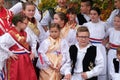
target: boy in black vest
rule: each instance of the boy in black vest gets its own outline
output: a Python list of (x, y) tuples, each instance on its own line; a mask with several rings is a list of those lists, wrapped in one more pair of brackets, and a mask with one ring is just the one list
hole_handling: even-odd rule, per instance
[(118, 47), (117, 50), (116, 57), (118, 58), (114, 58), (113, 61), (113, 63), (112, 61), (110, 66), (109, 64), (110, 68), (110, 75), (111, 79), (109, 80), (120, 80), (120, 47)]
[(90, 10), (92, 6), (93, 3), (92, 0), (81, 0), (80, 6), (81, 5), (80, 9), (80, 13), (78, 14), (77, 15), (77, 19), (79, 23), (79, 25), (82, 25), (87, 22), (91, 20), (90, 19), (89, 13), (90, 15)]
[(90, 34), (88, 30), (85, 26), (81, 26), (83, 27), (79, 27), (77, 31), (76, 36), (78, 43), (77, 43), (74, 45), (70, 46), (69, 53), (70, 51), (70, 56), (72, 63), (72, 79), (70, 80), (98, 80), (97, 77), (102, 71), (104, 67), (104, 63), (103, 56), (101, 52), (98, 48), (90, 44), (89, 39)]

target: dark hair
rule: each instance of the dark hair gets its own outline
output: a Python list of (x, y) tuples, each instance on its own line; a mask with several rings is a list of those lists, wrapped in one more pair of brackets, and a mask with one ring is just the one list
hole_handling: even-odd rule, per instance
[(77, 14), (77, 13), (74, 7), (71, 7), (73, 8), (69, 8), (67, 11), (67, 14), (71, 14), (69, 13), (73, 14)]
[(93, 4), (93, 1), (91, 0), (81, 0), (81, 2), (84, 2), (88, 5), (86, 6), (91, 6), (92, 8)]
[(16, 26), (18, 22), (23, 22), (23, 20), (27, 19), (27, 16), (26, 16), (22, 14), (16, 14), (18, 15), (14, 15), (12, 21), (12, 23)]
[(57, 28), (60, 32), (61, 29), (59, 24), (55, 23), (51, 23), (49, 29), (53, 28)]
[[(23, 3), (22, 7), (23, 5), (23, 10), (25, 10), (28, 5), (33, 5), (35, 9), (35, 4), (31, 1), (30, 3), (29, 1), (24, 3)], [(28, 18), (29, 21), (33, 23), (36, 23), (36, 21), (34, 17), (31, 19)]]
[(120, 14), (118, 14), (114, 17), (119, 17), (120, 19)]
[(93, 7), (93, 9), (92, 7), (90, 11), (93, 10), (97, 12), (99, 16), (101, 14), (101, 10), (97, 7)]
[(88, 28), (86, 26), (82, 26), (78, 28), (77, 31), (76, 35), (78, 35), (79, 32), (88, 32), (90, 35)]
[(61, 12), (58, 12), (56, 13), (62, 21), (63, 19), (66, 24), (68, 20), (68, 19), (65, 13)]

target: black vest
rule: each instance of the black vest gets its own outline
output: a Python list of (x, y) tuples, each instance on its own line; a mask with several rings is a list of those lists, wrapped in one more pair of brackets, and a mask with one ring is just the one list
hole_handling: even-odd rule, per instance
[(87, 21), (81, 13), (79, 13), (78, 15), (77, 13), (77, 17), (78, 19), (79, 25), (82, 25), (87, 22)]
[[(84, 58), (82, 63), (83, 65), (83, 72), (89, 71), (95, 67), (95, 63), (96, 53), (96, 47), (94, 46), (90, 46), (87, 50), (87, 51)], [(70, 54), (71, 61), (73, 62), (72, 67), (72, 75), (74, 72), (74, 70), (77, 59), (77, 55), (78, 51), (77, 47), (74, 45), (72, 45), (69, 50)], [(89, 79), (86, 80), (97, 80), (97, 77), (93, 77)]]
[(119, 73), (119, 60), (118, 62), (116, 58), (114, 58), (113, 61), (115, 72), (115, 73)]

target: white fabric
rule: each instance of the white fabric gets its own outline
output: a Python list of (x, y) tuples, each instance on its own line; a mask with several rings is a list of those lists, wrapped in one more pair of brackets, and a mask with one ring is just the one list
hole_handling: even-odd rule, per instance
[(53, 22), (53, 20), (50, 15), (49, 11), (48, 10), (44, 12), (42, 20), (40, 22), (42, 26), (48, 26), (50, 22), (51, 24)]
[(70, 29), (67, 35), (64, 39), (68, 42), (69, 47), (70, 46), (76, 43), (77, 42), (76, 37), (76, 30), (72, 29)]
[(112, 11), (109, 17), (106, 22), (110, 27), (113, 27), (114, 17), (119, 13), (119, 9), (116, 9)]
[[(64, 75), (72, 73), (69, 71), (71, 70), (70, 61), (69, 50), (68, 52), (69, 47), (66, 41), (67, 40), (62, 39), (61, 44), (60, 50), (63, 56), (62, 61), (62, 65), (61, 63), (62, 66), (60, 70), (62, 75), (63, 73)], [(51, 64), (49, 60), (46, 55), (45, 55), (47, 51), (50, 44), (51, 44), (49, 40), (47, 39), (43, 41), (40, 46), (38, 50), (39, 53), (41, 54), (44, 61), (44, 65), (40, 64), (40, 61), (39, 64), (39, 68), (46, 68), (47, 66)], [(37, 64), (38, 64), (38, 63), (37, 62)], [(46, 67), (44, 67), (44, 66), (45, 66)]]
[[(14, 15), (19, 14), (17, 13), (21, 12), (23, 7), (22, 8), (22, 4), (23, 3), (19, 2), (16, 4), (11, 8), (10, 7), (10, 11), (12, 11)], [(37, 8), (36, 6), (35, 13), (34, 17), (35, 17), (37, 21), (40, 21), (41, 20), (41, 16)]]
[(120, 31), (116, 30), (113, 28), (109, 28), (106, 33), (106, 36), (104, 37), (108, 37), (109, 35), (109, 42), (117, 45), (120, 45)]
[(82, 14), (88, 23), (90, 20), (90, 16), (86, 15), (87, 14)]
[(106, 22), (100, 21), (96, 23), (90, 22), (84, 23), (83, 25), (87, 27), (89, 30), (90, 34), (90, 38), (103, 39), (104, 39), (106, 33), (107, 27), (105, 23)]
[[(74, 73), (71, 80), (84, 80), (80, 78), (80, 75), (83, 71), (82, 62), (84, 58), (85, 54), (87, 50), (91, 45), (92, 44), (87, 45), (85, 48), (81, 49), (80, 50), (79, 46), (77, 42), (76, 47), (78, 48), (77, 61), (75, 65)], [(87, 71), (86, 73), (88, 78), (95, 77), (93, 76), (97, 76), (103, 71), (104, 65), (104, 61), (102, 53), (99, 49), (98, 47), (97, 50), (95, 61), (96, 66), (90, 71)]]
[[(112, 80), (120, 80), (120, 65), (119, 66), (119, 73), (115, 73), (115, 67), (114, 69), (113, 59), (112, 61), (109, 66), (110, 66), (110, 75)], [(118, 59), (119, 63), (120, 64), (120, 61)]]

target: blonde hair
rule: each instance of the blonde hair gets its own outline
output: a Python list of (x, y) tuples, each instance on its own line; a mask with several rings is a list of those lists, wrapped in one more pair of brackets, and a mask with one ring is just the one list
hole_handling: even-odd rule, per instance
[(86, 26), (82, 26), (78, 28), (77, 31), (76, 35), (78, 35), (79, 32), (88, 32), (90, 36), (90, 34), (88, 28)]

